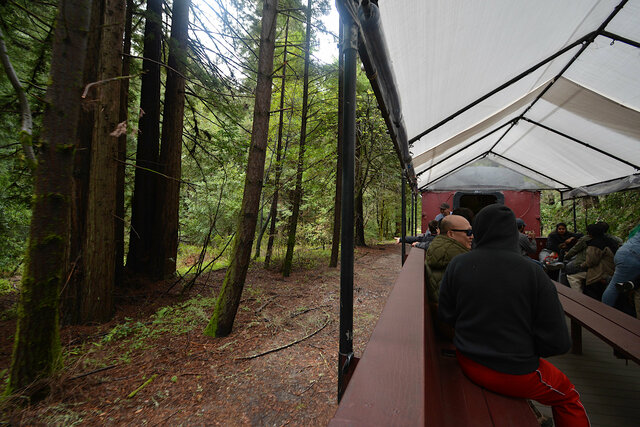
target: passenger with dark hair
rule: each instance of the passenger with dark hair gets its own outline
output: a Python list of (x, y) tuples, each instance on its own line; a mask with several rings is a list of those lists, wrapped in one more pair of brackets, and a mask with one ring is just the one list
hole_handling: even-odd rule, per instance
[(577, 427), (590, 426), (587, 414), (571, 381), (558, 369), (543, 358), (568, 352), (571, 344), (564, 313), (554, 285), (542, 269), (525, 259), (519, 252), (515, 214), (505, 205), (492, 204), (482, 209), (474, 218), (474, 233), (477, 243), (475, 249), (451, 260), (441, 282), (438, 315), (441, 320), (454, 328), (454, 342), (458, 362), (465, 375), (473, 382), (496, 393), (535, 400), (552, 408), (555, 425), (559, 427)]
[(546, 250), (557, 253), (559, 261), (562, 261), (566, 252), (574, 245), (581, 236), (581, 234), (569, 232), (565, 223), (562, 222), (557, 224), (554, 232), (550, 233), (547, 239)]
[(468, 220), (470, 224), (473, 224), (474, 213), (470, 208), (464, 207), (457, 207), (459, 208), (455, 208), (452, 212), (452, 214), (462, 216)]
[(535, 255), (537, 251), (536, 244), (524, 233), (524, 229), (526, 225), (525, 221), (521, 218), (516, 218), (516, 225), (518, 229), (519, 235), (519, 245), (520, 251), (523, 256)]
[(439, 221), (431, 220), (428, 224), (429, 234), (420, 241), (411, 244), (414, 246), (422, 249), (427, 250), (431, 243), (439, 233)]
[[(435, 237), (438, 233), (438, 227), (439, 221), (431, 220), (428, 224), (428, 231), (425, 233), (419, 234), (415, 236), (405, 236), (404, 243), (408, 243), (426, 250), (429, 244)], [(394, 237), (396, 243), (400, 243), (402, 239), (399, 237)]]

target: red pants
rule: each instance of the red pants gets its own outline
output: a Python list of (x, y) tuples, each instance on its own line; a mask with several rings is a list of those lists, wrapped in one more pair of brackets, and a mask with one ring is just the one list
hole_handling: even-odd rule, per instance
[(531, 399), (552, 407), (555, 427), (572, 427), (591, 426), (578, 394), (570, 380), (555, 366), (543, 359), (540, 360), (538, 369), (530, 374), (514, 375), (498, 372), (477, 363), (457, 352), (457, 360), (466, 376), (473, 382), (491, 391), (508, 396)]

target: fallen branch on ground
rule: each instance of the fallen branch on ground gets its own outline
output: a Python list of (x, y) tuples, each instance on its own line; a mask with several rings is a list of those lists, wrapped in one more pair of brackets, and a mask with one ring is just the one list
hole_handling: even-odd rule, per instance
[(128, 395), (127, 398), (132, 398), (140, 391), (154, 380), (158, 375), (159, 374), (153, 374), (151, 377), (135, 390)]
[(78, 375), (71, 378), (69, 380), (73, 380), (88, 376), (99, 372), (111, 369), (119, 365), (111, 365), (109, 366), (103, 367), (95, 370)]
[(310, 334), (300, 339), (287, 344), (264, 352), (253, 355), (236, 358), (236, 360), (246, 360), (253, 359), (258, 357), (285, 349), (301, 342), (313, 336), (322, 330), (327, 326), (330, 321), (330, 317), (331, 316), (327, 315), (327, 319), (325, 323), (317, 330)]

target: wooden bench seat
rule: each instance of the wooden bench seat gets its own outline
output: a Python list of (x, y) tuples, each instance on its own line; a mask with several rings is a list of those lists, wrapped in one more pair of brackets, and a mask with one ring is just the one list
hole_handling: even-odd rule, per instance
[(511, 426), (539, 426), (534, 414), (526, 400), (511, 398), (493, 393), (474, 384), (464, 376), (452, 354), (453, 344), (438, 340), (434, 332), (425, 293), (424, 250), (412, 248), (390, 295), (384, 309), (346, 390), (330, 426)]
[(576, 354), (582, 354), (582, 340), (581, 329), (585, 328), (628, 358), (640, 364), (640, 320), (624, 313), (571, 288), (554, 281), (559, 297), (566, 315), (571, 319), (571, 332), (573, 345), (572, 352)]

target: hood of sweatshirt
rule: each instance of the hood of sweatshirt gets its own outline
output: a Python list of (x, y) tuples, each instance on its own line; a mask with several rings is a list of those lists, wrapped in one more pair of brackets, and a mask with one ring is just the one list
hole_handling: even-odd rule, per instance
[(515, 215), (509, 207), (499, 204), (493, 204), (487, 206), (478, 212), (474, 219), (473, 225), (475, 249), (494, 249), (511, 250), (519, 253), (518, 241), (519, 233), (516, 224), (516, 220)]

